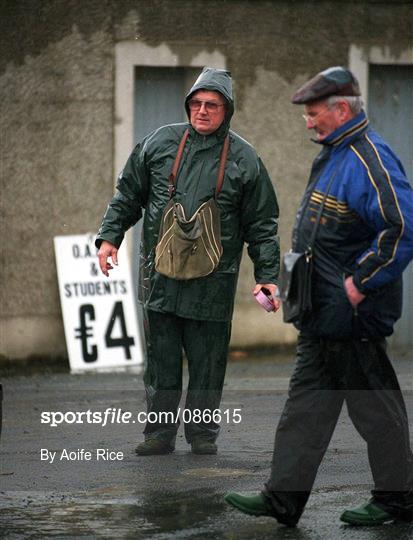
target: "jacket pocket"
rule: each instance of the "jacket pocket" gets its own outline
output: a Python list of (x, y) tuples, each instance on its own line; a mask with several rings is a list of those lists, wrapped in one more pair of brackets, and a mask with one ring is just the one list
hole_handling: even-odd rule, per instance
[(179, 314), (186, 317), (201, 320), (215, 320), (217, 321), (230, 320), (232, 317), (237, 279), (237, 272), (225, 272), (216, 271), (211, 274), (202, 278), (182, 282), (179, 300)]
[(340, 274), (337, 274), (334, 284), (324, 282), (322, 286), (317, 286), (314, 292), (313, 301), (314, 309), (306, 318), (301, 328), (304, 331), (316, 336), (333, 339), (345, 339), (353, 336), (354, 326), (354, 311), (345, 291), (344, 280)]
[(401, 279), (395, 281), (377, 290), (368, 293), (366, 297), (358, 306), (358, 333), (360, 337), (379, 338), (390, 336), (393, 332), (394, 323), (401, 317), (402, 293)]

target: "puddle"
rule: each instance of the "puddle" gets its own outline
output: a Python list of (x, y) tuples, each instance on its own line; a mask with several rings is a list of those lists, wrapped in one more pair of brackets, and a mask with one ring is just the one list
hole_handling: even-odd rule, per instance
[(1, 493), (0, 511), (0, 538), (45, 538), (49, 537), (80, 538), (93, 536), (93, 538), (172, 538), (180, 531), (191, 532), (191, 536), (201, 534), (200, 538), (207, 538), (208, 527), (215, 522), (215, 518), (227, 509), (221, 495), (209, 490), (171, 494), (151, 493), (140, 494), (127, 493), (123, 488), (114, 487), (76, 494), (67, 493), (63, 494), (39, 492), (13, 492)]
[(182, 472), (183, 475), (188, 476), (192, 476), (200, 478), (225, 477), (239, 477), (254, 474), (254, 472), (250, 470), (244, 469), (232, 469), (224, 468), (226, 469), (212, 468), (197, 468), (195, 469), (188, 469)]
[[(352, 528), (344, 525), (337, 519), (343, 508), (354, 504), (361, 494), (353, 491), (314, 491), (298, 528), (291, 529), (280, 526), (271, 518), (252, 518), (227, 507), (220, 494), (211, 489), (200, 489), (183, 492), (132, 492), (121, 485), (75, 493), (41, 492), (0, 492), (0, 538), (7, 540), (55, 538), (69, 540), (104, 538), (108, 539), (161, 540), (271, 540), (319, 540), (323, 539), (346, 540), (353, 538), (361, 540), (411, 540), (413, 531), (413, 524), (399, 524), (368, 528)], [(191, 469), (198, 472), (203, 469)]]

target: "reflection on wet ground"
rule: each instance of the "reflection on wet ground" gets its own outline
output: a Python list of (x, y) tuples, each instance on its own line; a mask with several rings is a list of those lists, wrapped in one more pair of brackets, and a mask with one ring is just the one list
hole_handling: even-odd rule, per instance
[[(242, 423), (223, 423), (218, 443), (218, 456), (196, 456), (192, 454), (180, 427), (176, 450), (172, 455), (138, 458), (133, 450), (144, 426), (114, 425), (104, 427), (89, 425), (70, 425), (53, 428), (40, 423), (40, 412), (46, 410), (101, 410), (115, 406), (132, 411), (144, 410), (142, 376), (126, 374), (91, 374), (76, 377), (66, 373), (39, 373), (28, 376), (11, 376), (3, 380), (4, 391), (0, 481), (0, 539), (12, 540), (53, 538), (64, 539), (104, 539), (193, 540), (271, 540), (413, 540), (413, 525), (397, 524), (361, 529), (340, 524), (339, 517), (343, 509), (359, 504), (368, 498), (371, 482), (364, 442), (359, 437), (344, 411), (320, 470), (315, 488), (297, 529), (281, 527), (273, 518), (255, 518), (239, 513), (223, 501), (225, 491), (256, 492), (267, 478), (270, 467), (274, 431), (286, 397), (292, 363), (267, 357), (229, 364), (222, 408), (241, 408)], [(72, 462), (42, 463), (39, 456), (40, 448), (58, 449), (92, 448), (120, 449), (126, 454), (123, 461), (111, 464)], [(395, 364), (404, 390), (409, 416), (413, 413), (411, 363), (402, 359)]]
[[(254, 518), (238, 513), (227, 506), (223, 500), (222, 493), (209, 489), (198, 491), (166, 493), (153, 492), (134, 494), (119, 486), (80, 493), (20, 492), (2, 492), (0, 523), (1, 538), (9, 539), (32, 538), (112, 538), (165, 540), (170, 539), (202, 539), (245, 540), (249, 539), (318, 540), (358, 539), (363, 540), (408, 540), (412, 538), (413, 526), (408, 524), (395, 524), (366, 528), (357, 528), (340, 525), (337, 519), (337, 492), (317, 492), (298, 528), (290, 529), (280, 526), (271, 518)], [(347, 494), (340, 493), (339, 499), (343, 500)]]
[(177, 538), (194, 534), (207, 536), (209, 523), (226, 510), (222, 497), (207, 491), (201, 498), (199, 493), (176, 493), (167, 496), (157, 493), (140, 494), (138, 495), (122, 493), (121, 489), (114, 488), (109, 490), (95, 490), (94, 492), (75, 495), (71, 494), (43, 493), (12, 493), (2, 494), (0, 521), (0, 529), (5, 538), (12, 538), (16, 535), (51, 537), (66, 535), (78, 537), (92, 534), (97, 537), (148, 538), (166, 538), (178, 531), (183, 532)]

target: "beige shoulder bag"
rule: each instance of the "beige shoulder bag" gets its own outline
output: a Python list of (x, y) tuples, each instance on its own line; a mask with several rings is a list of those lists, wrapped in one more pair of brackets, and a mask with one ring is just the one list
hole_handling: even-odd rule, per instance
[(218, 265), (223, 251), (221, 243), (220, 214), (216, 199), (222, 188), (229, 145), (229, 136), (226, 137), (222, 148), (215, 195), (201, 205), (188, 220), (182, 205), (173, 199), (176, 188), (176, 177), (186, 141), (189, 134), (188, 128), (182, 137), (169, 179), (169, 189), (170, 199), (163, 212), (160, 230), (155, 255), (155, 267), (156, 271), (170, 278), (178, 280), (188, 280), (205, 276), (213, 272)]

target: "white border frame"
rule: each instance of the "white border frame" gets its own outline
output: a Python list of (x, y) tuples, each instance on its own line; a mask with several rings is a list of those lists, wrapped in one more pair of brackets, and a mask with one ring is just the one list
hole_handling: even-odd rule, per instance
[[(378, 47), (372, 47), (368, 48), (351, 45), (349, 53), (349, 67), (358, 79), (363, 100), (365, 104), (366, 111), (368, 111), (368, 101), (369, 97), (368, 93), (369, 83), (369, 66), (374, 64), (395, 65), (413, 65), (413, 46), (404, 50), (397, 56), (392, 53), (389, 47), (380, 48)], [(397, 345), (400, 335), (397, 330), (389, 340), (389, 343)]]
[[(135, 41), (123, 41), (115, 44), (115, 104), (113, 174), (114, 185), (120, 172), (124, 166), (134, 146), (134, 88), (135, 66), (166, 67), (186, 67), (200, 68), (207, 66), (226, 69), (226, 57), (217, 50), (210, 52), (204, 51), (200, 52), (192, 51), (190, 46), (182, 44), (174, 44), (174, 50), (164, 44), (154, 47)], [(132, 257), (132, 228), (126, 234), (125, 239), (129, 256)]]
[(368, 108), (369, 65), (374, 64), (403, 65), (408, 65), (413, 64), (413, 46), (403, 51), (397, 56), (393, 54), (388, 46), (382, 48), (378, 47), (361, 47), (351, 44), (349, 52), (349, 68), (358, 79), (362, 96), (367, 111)]
[(115, 115), (114, 138), (114, 179), (118, 175), (125, 163), (134, 145), (133, 137), (134, 105), (134, 72), (135, 66), (174, 67), (187, 67), (200, 68), (207, 66), (226, 69), (226, 57), (217, 50), (210, 52), (204, 51), (200, 53), (192, 52), (190, 46), (181, 44), (174, 45), (174, 50), (164, 44), (154, 47), (135, 41), (124, 41), (115, 44)]

